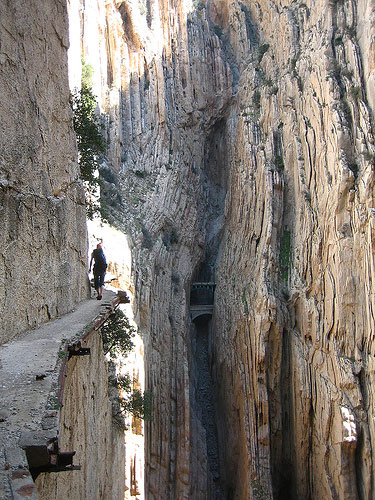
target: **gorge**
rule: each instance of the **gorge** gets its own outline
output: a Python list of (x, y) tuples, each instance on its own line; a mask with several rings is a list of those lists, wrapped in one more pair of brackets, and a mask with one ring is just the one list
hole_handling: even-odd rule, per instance
[[(1, 343), (70, 311), (89, 294), (86, 259), (88, 244), (83, 184), (80, 179), (69, 94), (81, 81), (81, 56), (93, 69), (93, 88), (108, 149), (99, 170), (102, 217), (130, 240), (131, 258), (126, 286), (134, 295), (132, 307), (144, 347), (145, 387), (153, 393), (152, 419), (145, 422), (144, 498), (148, 500), (375, 499), (374, 457), (375, 431), (374, 393), (375, 345), (374, 341), (375, 149), (373, 129), (375, 98), (375, 2), (371, 0), (205, 0), (35, 0), (31, 2), (0, 0), (0, 136), (1, 256), (0, 263)], [(194, 317), (191, 295), (195, 283), (215, 283), (213, 304), (207, 313)], [(123, 479), (111, 490), (105, 465), (95, 480), (107, 487), (90, 490), (90, 499), (117, 500)], [(61, 485), (66, 500), (77, 499), (67, 475)], [(124, 498), (143, 498), (126, 480)], [(111, 269), (124, 274), (124, 264), (110, 256)], [(136, 470), (132, 482), (143, 482), (143, 471)]]

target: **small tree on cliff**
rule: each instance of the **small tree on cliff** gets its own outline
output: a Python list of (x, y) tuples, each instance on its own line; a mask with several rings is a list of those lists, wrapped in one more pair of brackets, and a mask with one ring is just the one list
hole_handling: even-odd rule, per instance
[[(151, 417), (151, 412), (152, 396), (150, 391), (146, 391), (142, 393), (138, 380), (127, 375), (112, 375), (109, 379), (111, 385), (117, 389), (117, 395), (112, 398), (114, 419), (119, 425), (124, 426), (124, 418), (130, 415), (137, 420), (144, 419), (149, 420)], [(110, 316), (101, 328), (101, 335), (105, 354), (109, 353), (113, 359), (120, 355), (127, 356), (134, 347), (133, 339), (135, 334), (135, 329), (130, 323), (128, 319), (120, 309), (116, 309)]]
[(103, 343), (103, 347), (105, 354), (109, 353), (111, 357), (115, 357), (120, 354), (126, 356), (134, 347), (133, 338), (135, 334), (135, 328), (130, 323), (128, 319), (120, 309), (116, 309), (109, 317), (109, 318), (101, 328), (101, 335)]
[(91, 76), (93, 69), (82, 61), (82, 84), (80, 90), (76, 89), (71, 96), (71, 105), (73, 112), (73, 127), (76, 133), (78, 152), (78, 162), (80, 169), (81, 177), (85, 183), (87, 195), (87, 204), (89, 217), (93, 216), (94, 212), (98, 210), (93, 201), (95, 191), (98, 184), (98, 180), (94, 175), (101, 161), (106, 150), (106, 145), (102, 135), (99, 121), (95, 113), (97, 102), (92, 90)]
[(126, 417), (128, 414), (137, 419), (150, 420), (152, 411), (152, 396), (150, 391), (141, 392), (140, 386), (137, 380), (133, 378), (133, 379), (128, 375), (124, 375), (122, 376), (118, 376), (114, 383), (119, 389), (121, 394), (117, 401), (118, 404), (117, 411), (114, 416)]

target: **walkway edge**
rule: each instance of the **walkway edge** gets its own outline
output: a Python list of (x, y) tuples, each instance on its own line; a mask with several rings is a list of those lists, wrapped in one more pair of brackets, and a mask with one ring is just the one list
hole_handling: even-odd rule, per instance
[(85, 347), (90, 336), (97, 332), (106, 320), (121, 303), (130, 303), (126, 293), (120, 290), (108, 304), (103, 304), (104, 308), (82, 331), (68, 339), (62, 341), (56, 362), (55, 379), (52, 383), (47, 402), (44, 415), (42, 419), (40, 431), (23, 432), (17, 445), (4, 446), (2, 457), (3, 470), (1, 476), (4, 483), (4, 475), (8, 477), (8, 486), (5, 491), (5, 496), (1, 500), (38, 500), (35, 484), (32, 475), (35, 470), (36, 464), (43, 467), (43, 460), (45, 467), (55, 467), (54, 463), (59, 452), (58, 444), (59, 426), (59, 414), (62, 406), (65, 378), (69, 357), (69, 351), (79, 346)]

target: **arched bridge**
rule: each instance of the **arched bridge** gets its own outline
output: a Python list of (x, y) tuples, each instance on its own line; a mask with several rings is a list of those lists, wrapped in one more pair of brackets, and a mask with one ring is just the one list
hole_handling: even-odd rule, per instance
[(214, 293), (216, 284), (212, 282), (194, 282), (191, 287), (190, 300), (190, 306), (191, 318), (194, 322), (198, 317), (208, 316), (212, 316), (214, 297)]

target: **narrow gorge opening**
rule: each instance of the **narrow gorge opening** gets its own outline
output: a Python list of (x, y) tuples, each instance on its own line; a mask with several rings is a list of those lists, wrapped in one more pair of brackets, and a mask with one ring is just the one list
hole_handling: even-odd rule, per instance
[(193, 440), (203, 440), (204, 444), (202, 448), (205, 452), (205, 459), (207, 466), (207, 479), (206, 498), (210, 500), (219, 500), (223, 499), (220, 471), (221, 467), (216, 414), (216, 388), (214, 380), (211, 374), (211, 360), (212, 324), (211, 320), (212, 314), (215, 284), (211, 282), (197, 282), (192, 285), (190, 300), (191, 317), (193, 322), (191, 332), (191, 353), (193, 372), (191, 378), (191, 386), (192, 414), (196, 416), (199, 424), (194, 428), (198, 429), (197, 436), (193, 436)]
[[(214, 370), (215, 351), (214, 347), (215, 337), (213, 317), (214, 311), (215, 281), (216, 271), (221, 245), (228, 178), (227, 121), (225, 117), (220, 117), (211, 127), (207, 133), (204, 151), (204, 162), (203, 179), (204, 197), (202, 206), (204, 215), (203, 226), (205, 230), (206, 247), (204, 260), (194, 274), (194, 280), (191, 285), (190, 304), (191, 329), (190, 334), (190, 392), (192, 427), (190, 436), (192, 448), (191, 464), (192, 468), (191, 498), (204, 498), (208, 500), (225, 500), (231, 497), (226, 495), (224, 474), (225, 466), (223, 456), (220, 452), (219, 435), (219, 423), (221, 419), (217, 402), (221, 400)], [(200, 479), (204, 476), (205, 480)]]

